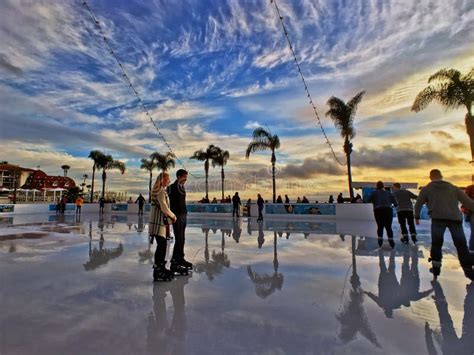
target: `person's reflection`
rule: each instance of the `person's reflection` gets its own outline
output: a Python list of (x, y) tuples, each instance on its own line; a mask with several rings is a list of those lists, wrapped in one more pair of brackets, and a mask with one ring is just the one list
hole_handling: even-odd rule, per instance
[(457, 336), (451, 316), (448, 309), (448, 304), (444, 295), (443, 289), (438, 281), (431, 281), (434, 291), (434, 299), (440, 322), (440, 331), (433, 331), (430, 327), (428, 322), (425, 323), (425, 339), (429, 355), (434, 355), (438, 354), (433, 340), (434, 338), (440, 347), (443, 354), (474, 354), (474, 282), (466, 286), (466, 295), (464, 303), (464, 314), (461, 337)]
[[(414, 246), (404, 250), (403, 259), (402, 270), (400, 282), (400, 296), (402, 305), (408, 307), (410, 306), (410, 302), (419, 300), (428, 296), (434, 290), (432, 289), (427, 290), (420, 293), (420, 279), (418, 269), (418, 247)], [(411, 267), (410, 264), (410, 257), (411, 259)]]
[(240, 218), (233, 220), (233, 231), (232, 236), (236, 243), (239, 243), (242, 231), (242, 222)]
[(258, 226), (258, 239), (257, 237), (258, 248), (261, 249), (265, 241), (263, 229), (263, 223), (259, 223)]
[(273, 267), (273, 274), (271, 275), (265, 273), (261, 274), (253, 271), (250, 265), (247, 268), (248, 273), (250, 280), (254, 283), (255, 287), (255, 291), (257, 296), (264, 299), (274, 293), (277, 289), (280, 290), (282, 289), (284, 278), (283, 274), (278, 273), (279, 261), (278, 263), (277, 244), (277, 234), (278, 233), (274, 232), (274, 244)]
[(395, 251), (391, 250), (388, 270), (386, 267), (383, 252), (379, 249), (380, 266), (379, 283), (378, 281), (379, 293), (378, 297), (371, 293), (366, 293), (369, 297), (377, 303), (379, 307), (383, 309), (385, 314), (389, 318), (393, 318), (393, 309), (398, 309), (402, 306), (409, 307), (413, 301), (417, 301), (429, 295), (434, 289), (430, 289), (420, 292), (420, 279), (418, 269), (418, 247), (406, 248), (403, 255), (403, 260), (401, 278), (399, 284), (395, 272)]
[(139, 233), (141, 233), (143, 232), (145, 228), (145, 224), (143, 222), (143, 216), (141, 213), (138, 217), (138, 223), (134, 226), (135, 230)]
[(341, 312), (336, 317), (341, 325), (341, 330), (339, 334), (339, 337), (345, 344), (355, 339), (358, 332), (375, 346), (380, 348), (380, 345), (375, 334), (371, 328), (363, 304), (364, 300), (363, 295), (364, 295), (357, 271), (355, 247), (356, 236), (351, 236), (352, 268), (352, 273), (350, 281), (351, 287), (349, 296), (349, 300), (344, 306)]
[[(192, 272), (188, 275), (182, 276), (169, 283), (155, 283), (153, 287), (153, 309), (150, 313), (147, 319), (147, 340), (148, 350), (150, 354), (185, 354), (186, 332), (185, 297), (184, 288), (188, 281), (192, 276)], [(168, 291), (171, 295), (174, 310), (171, 323), (172, 324), (168, 324), (166, 303), (165, 299)]]
[(200, 273), (204, 272), (207, 276), (209, 280), (213, 280), (216, 274), (222, 272), (223, 267), (230, 268), (230, 261), (225, 251), (225, 230), (221, 228), (221, 251), (217, 252), (213, 249), (212, 256), (212, 260), (210, 259), (208, 241), (209, 228), (202, 228), (205, 237), (204, 261), (200, 261), (196, 263), (196, 272)]
[(247, 233), (249, 236), (252, 235), (252, 231), (251, 218), (248, 218), (247, 221)]
[(393, 249), (390, 253), (388, 270), (385, 263), (385, 259), (382, 250), (379, 250), (379, 264), (380, 270), (378, 282), (378, 296), (377, 296), (370, 292), (365, 292), (367, 296), (373, 300), (379, 307), (383, 309), (387, 318), (393, 318), (393, 309), (399, 309), (401, 305), (400, 288), (395, 272), (395, 252)]

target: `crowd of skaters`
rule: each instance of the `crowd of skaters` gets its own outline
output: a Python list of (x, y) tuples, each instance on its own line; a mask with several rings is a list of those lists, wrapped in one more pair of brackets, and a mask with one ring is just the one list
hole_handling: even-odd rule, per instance
[[(461, 189), (444, 180), (441, 171), (437, 169), (432, 169), (429, 175), (431, 182), (421, 190), (418, 196), (405, 189), (398, 183), (393, 184), (393, 193), (385, 189), (384, 183), (380, 180), (376, 185), (376, 189), (369, 198), (369, 202), (373, 203), (374, 215), (377, 225), (378, 244), (382, 248), (384, 229), (390, 246), (395, 247), (394, 237), (392, 227), (393, 212), (392, 207), (396, 207), (398, 220), (402, 234), (401, 242), (408, 245), (410, 236), (413, 243), (417, 243), (417, 236), (416, 227), (419, 223), (422, 207), (426, 203), (431, 222), (431, 236), (432, 240), (429, 260), (432, 264), (431, 271), (436, 279), (440, 274), (442, 262), (442, 249), (446, 228), (450, 231), (458, 255), (459, 261), (467, 278), (474, 280), (473, 262), (474, 258), (474, 235), (471, 223), (471, 235), (468, 247), (462, 224), (463, 220), (463, 215), (459, 207), (460, 202), (469, 220), (473, 220), (474, 202), (474, 185), (470, 186), (467, 190), (469, 196)], [(416, 200), (414, 208), (412, 200)]]

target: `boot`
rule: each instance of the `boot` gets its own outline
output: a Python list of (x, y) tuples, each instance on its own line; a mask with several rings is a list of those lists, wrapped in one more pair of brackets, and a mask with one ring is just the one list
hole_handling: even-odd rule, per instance
[(431, 259), (433, 258), (428, 258), (428, 262), (432, 262), (432, 267), (429, 271), (433, 274), (433, 279), (436, 280), (440, 274), (441, 270), (441, 261), (436, 261)]
[(381, 248), (383, 244), (383, 238), (379, 238), (381, 237), (377, 238), (378, 242), (379, 248)]
[(192, 270), (193, 269), (193, 265), (192, 263), (187, 261), (183, 258), (180, 262), (179, 260), (179, 264), (189, 270)]
[(165, 262), (158, 266), (156, 265), (153, 266), (153, 279), (155, 282), (158, 281), (171, 281), (173, 277), (173, 273), (165, 267), (166, 263), (167, 262)]
[(410, 243), (409, 242), (408, 235), (402, 235), (402, 238), (400, 239), (401, 243), (406, 244)]
[(393, 238), (389, 238), (389, 240), (388, 238), (389, 244), (393, 250), (395, 248), (395, 244)]
[(411, 237), (413, 244), (416, 244), (417, 242), (417, 235), (416, 234), (412, 234)]
[(171, 263), (170, 271), (174, 274), (176, 273), (182, 276), (184, 275), (188, 275), (188, 269), (185, 267), (179, 264), (179, 262), (175, 261), (172, 260)]

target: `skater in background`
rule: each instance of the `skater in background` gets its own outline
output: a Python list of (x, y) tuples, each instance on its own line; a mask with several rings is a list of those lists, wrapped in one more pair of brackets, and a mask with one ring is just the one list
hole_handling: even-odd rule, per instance
[(330, 195), (328, 201), (328, 203), (332, 204), (333, 202), (334, 204), (334, 199), (333, 195)]
[(99, 211), (102, 215), (104, 213), (105, 203), (105, 198), (103, 197), (102, 196), (99, 200)]
[(339, 195), (338, 193), (337, 199), (337, 203), (344, 203), (344, 199), (342, 193), (340, 193)]
[(240, 212), (241, 200), (238, 194), (238, 192), (236, 192), (234, 196), (232, 198), (233, 208), (233, 212), (232, 216), (234, 217), (235, 216), (240, 217)]
[(390, 246), (394, 248), (395, 244), (393, 240), (393, 235), (392, 224), (393, 216), (392, 205), (396, 206), (397, 203), (392, 194), (384, 189), (384, 185), (382, 181), (378, 181), (376, 184), (376, 189), (369, 198), (369, 202), (373, 204), (374, 211), (374, 215), (377, 225), (377, 229), (378, 243), (381, 248), (383, 241), (383, 232), (385, 228), (386, 232)]
[(262, 194), (258, 194), (257, 202), (258, 210), (258, 217), (257, 221), (263, 221), (263, 213), (264, 204), (264, 200), (261, 195)]
[(153, 187), (151, 197), (151, 206), (149, 228), (149, 234), (151, 242), (154, 238), (157, 243), (154, 259), (153, 272), (153, 277), (154, 281), (165, 280), (170, 281), (175, 273), (166, 268), (166, 259), (165, 261), (167, 243), (166, 238), (166, 230), (168, 225), (176, 221), (176, 216), (170, 209), (168, 196), (166, 189), (170, 182), (169, 174), (165, 172), (159, 175)]
[(170, 207), (172, 212), (176, 215), (177, 219), (175, 224), (173, 224), (173, 229), (175, 240), (171, 262), (171, 271), (176, 270), (179, 272), (180, 268), (184, 268), (187, 270), (193, 269), (193, 264), (185, 259), (184, 247), (185, 245), (185, 232), (187, 224), (187, 218), (186, 195), (185, 185), (187, 181), (188, 173), (185, 169), (179, 169), (176, 173), (176, 181), (169, 187), (168, 191), (170, 198)]
[(414, 221), (413, 206), (412, 200), (416, 200), (417, 196), (411, 192), (405, 189), (403, 189), (400, 183), (393, 183), (393, 195), (398, 204), (397, 209), (397, 214), (398, 220), (402, 234), (401, 242), (405, 244), (409, 243), (407, 226), (405, 225), (408, 223), (410, 235), (413, 243), (416, 244), (417, 240), (417, 234), (415, 225)]
[(458, 206), (458, 201), (471, 210), (474, 210), (474, 201), (469, 198), (462, 190), (448, 182), (443, 180), (441, 172), (437, 168), (430, 171), (430, 178), (431, 182), (421, 190), (415, 205), (415, 220), (417, 225), (419, 224), (420, 214), (423, 204), (427, 203), (428, 213), (431, 218), (431, 233), (432, 241), (430, 262), (432, 260), (432, 269), (429, 270), (433, 273), (435, 280), (440, 273), (442, 261), (442, 249), (446, 228), (450, 231), (458, 256), (461, 265), (467, 278), (474, 280), (474, 274), (462, 224), (462, 214)]
[(141, 193), (140, 192), (139, 196), (135, 202), (136, 203), (138, 203), (138, 208), (139, 206), (138, 213), (139, 215), (143, 215), (143, 209), (146, 201), (144, 197), (143, 197)]
[(251, 217), (251, 200), (250, 197), (247, 201), (246, 206), (247, 213), (247, 217)]
[(281, 203), (279, 204), (283, 203), (283, 201), (281, 196), (280, 194), (277, 198), (276, 203)]
[(83, 198), (80, 196), (78, 196), (75, 202), (76, 208), (76, 215), (79, 214), (81, 214), (81, 210), (84, 202)]

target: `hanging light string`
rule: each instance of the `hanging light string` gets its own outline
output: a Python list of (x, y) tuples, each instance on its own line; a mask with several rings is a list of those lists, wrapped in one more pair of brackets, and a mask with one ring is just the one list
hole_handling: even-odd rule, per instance
[(298, 60), (293, 46), (290, 40), (289, 35), (277, 4), (276, 0), (270, 0), (271, 3), (273, 3), (275, 8), (289, 47), (302, 82), (308, 99), (308, 101), (312, 108), (316, 118), (319, 126), (327, 144), (335, 160), (342, 166), (346, 165), (346, 162), (342, 162), (337, 156), (335, 152), (332, 144), (329, 139), (323, 126), (314, 102), (311, 95), (307, 84), (301, 69), (301, 66)]
[(194, 175), (188, 170), (184, 164), (173, 150), (171, 146), (161, 131), (156, 122), (151, 115), (147, 106), (139, 93), (133, 84), (129, 76), (125, 70), (124, 66), (118, 57), (117, 53), (113, 48), (95, 14), (87, 2), (88, 1), (83, 0), (82, 4), (86, 10), (87, 10), (91, 20), (96, 28), (100, 32), (102, 39), (113, 58), (120, 68), (121, 74), (123, 78), (133, 92), (137, 99), (143, 111), (150, 121), (156, 130), (160, 138), (161, 138), (169, 152), (174, 156), (176, 160), (189, 174), (195, 178), (205, 178), (203, 177)]

